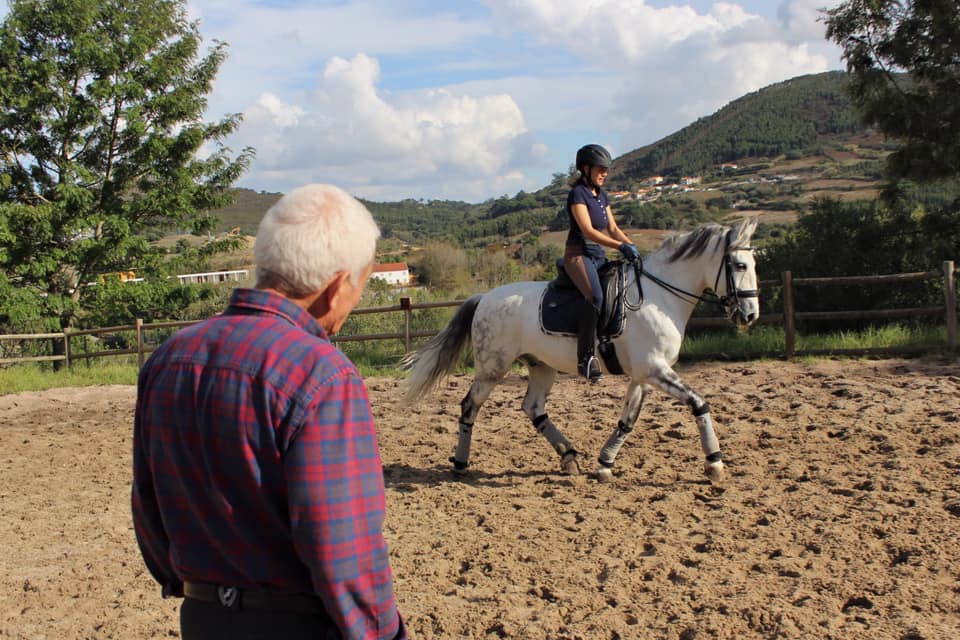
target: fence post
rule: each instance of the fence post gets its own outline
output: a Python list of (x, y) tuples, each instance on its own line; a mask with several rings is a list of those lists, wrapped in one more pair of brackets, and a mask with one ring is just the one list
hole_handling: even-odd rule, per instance
[(955, 272), (953, 261), (946, 261), (943, 263), (944, 281), (944, 285), (947, 337), (948, 347), (952, 349), (957, 347), (957, 302)]
[(401, 308), (404, 312), (404, 333), (405, 353), (410, 353), (411, 349), (411, 318), (412, 316), (411, 301), (410, 297), (400, 297), (400, 304)]
[(144, 363), (144, 344), (142, 327), (144, 321), (140, 318), (136, 318), (135, 323), (136, 340), (137, 344), (138, 367), (142, 368)]
[(65, 365), (68, 371), (69, 371), (71, 367), (70, 350), (70, 328), (68, 327), (63, 329), (64, 337), (64, 347)]
[(792, 358), (795, 353), (795, 335), (794, 302), (792, 284), (792, 271), (786, 271), (781, 273), (783, 294), (784, 314), (785, 348), (785, 354), (788, 359)]

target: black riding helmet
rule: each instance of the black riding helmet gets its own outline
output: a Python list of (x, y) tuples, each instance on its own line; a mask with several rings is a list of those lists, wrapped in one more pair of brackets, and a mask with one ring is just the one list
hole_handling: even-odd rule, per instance
[(605, 168), (609, 168), (612, 163), (612, 158), (609, 152), (603, 146), (596, 144), (588, 144), (579, 149), (576, 155), (576, 169), (584, 173), (583, 169), (584, 165), (597, 166)]

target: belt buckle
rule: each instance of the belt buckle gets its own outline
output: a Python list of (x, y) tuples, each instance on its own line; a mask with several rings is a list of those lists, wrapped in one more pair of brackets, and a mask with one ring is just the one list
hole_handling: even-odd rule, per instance
[(230, 609), (238, 609), (240, 602), (240, 592), (239, 588), (231, 586), (223, 586), (221, 585), (217, 587), (217, 595), (219, 603), (225, 608)]

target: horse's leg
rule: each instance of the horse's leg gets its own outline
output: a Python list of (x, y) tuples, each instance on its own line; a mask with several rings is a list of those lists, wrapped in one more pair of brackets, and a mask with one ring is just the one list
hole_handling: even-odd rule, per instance
[(699, 431), (702, 450), (705, 456), (704, 473), (714, 482), (721, 482), (725, 474), (725, 470), (718, 440), (714, 431), (708, 403), (684, 383), (676, 373), (667, 365), (658, 370), (654, 370), (649, 379), (656, 386), (673, 397), (689, 406), (697, 422)]
[(577, 457), (577, 452), (571, 444), (551, 421), (546, 413), (545, 404), (547, 396), (556, 379), (557, 371), (545, 364), (529, 358), (525, 358), (529, 373), (528, 388), (522, 403), (522, 409), (531, 420), (537, 430), (551, 445), (561, 457), (561, 468), (564, 473), (575, 475), (580, 473)]
[(622, 413), (616, 428), (602, 447), (599, 459), (599, 466), (596, 472), (597, 479), (603, 482), (609, 482), (613, 479), (612, 470), (616, 458), (623, 444), (634, 427), (640, 413), (645, 396), (650, 390), (650, 386), (636, 381), (632, 381), (627, 392)]
[(458, 431), (458, 441), (454, 456), (449, 459), (453, 464), (455, 473), (461, 474), (466, 472), (469, 462), (473, 425), (482, 405), (488, 398), (493, 389), (503, 376), (482, 375), (479, 371), (468, 392), (461, 402), (461, 412)]

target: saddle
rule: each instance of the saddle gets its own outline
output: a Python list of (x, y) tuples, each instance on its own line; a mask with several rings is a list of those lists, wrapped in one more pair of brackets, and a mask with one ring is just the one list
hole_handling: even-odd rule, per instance
[[(611, 340), (621, 335), (625, 323), (624, 296), (627, 262), (617, 260), (606, 263), (599, 271), (603, 301), (597, 327), (598, 350), (609, 371), (614, 374), (623, 373), (617, 357)], [(558, 272), (556, 278), (548, 283), (541, 296), (539, 307), (539, 317), (541, 330), (547, 335), (576, 336), (578, 329), (577, 309), (582, 302), (582, 295), (564, 269), (562, 259), (558, 259), (556, 264)]]

